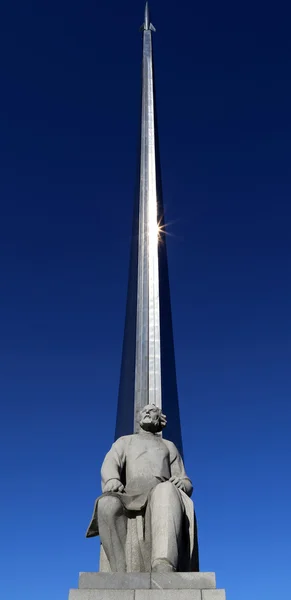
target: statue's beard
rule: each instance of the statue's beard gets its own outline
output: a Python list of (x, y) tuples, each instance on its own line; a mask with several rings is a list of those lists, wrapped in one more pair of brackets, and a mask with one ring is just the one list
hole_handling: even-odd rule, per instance
[(154, 433), (156, 433), (160, 431), (160, 425), (159, 420), (155, 422), (150, 421), (146, 422), (142, 421), (140, 424), (140, 426), (143, 430), (148, 431)]

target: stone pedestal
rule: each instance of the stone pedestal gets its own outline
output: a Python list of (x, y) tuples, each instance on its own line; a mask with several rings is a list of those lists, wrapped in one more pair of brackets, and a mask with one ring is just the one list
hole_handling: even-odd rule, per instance
[(104, 573), (98, 572), (86, 573), (84, 572), (79, 574), (79, 585), (78, 589), (71, 589), (69, 595), (69, 600), (226, 600), (225, 591), (221, 589), (216, 589), (215, 574), (210, 572), (188, 573), (128, 573), (124, 574), (118, 573)]

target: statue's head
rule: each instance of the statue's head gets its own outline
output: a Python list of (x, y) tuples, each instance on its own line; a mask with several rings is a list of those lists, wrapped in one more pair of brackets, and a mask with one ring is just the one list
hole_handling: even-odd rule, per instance
[(162, 413), (161, 409), (153, 404), (149, 404), (142, 409), (140, 413), (140, 426), (143, 430), (148, 431), (155, 433), (161, 432), (164, 427), (165, 427), (167, 423), (166, 416)]

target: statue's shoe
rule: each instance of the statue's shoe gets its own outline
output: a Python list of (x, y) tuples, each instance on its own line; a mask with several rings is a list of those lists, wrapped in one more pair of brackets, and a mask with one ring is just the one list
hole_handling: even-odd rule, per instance
[(175, 572), (176, 570), (172, 565), (170, 562), (165, 559), (161, 559), (154, 561), (154, 562), (152, 566), (152, 572)]

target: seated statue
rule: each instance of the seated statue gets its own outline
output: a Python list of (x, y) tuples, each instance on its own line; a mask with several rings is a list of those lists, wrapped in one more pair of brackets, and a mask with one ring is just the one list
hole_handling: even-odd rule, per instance
[(93, 515), (86, 536), (91, 537), (99, 534), (101, 542), (100, 570), (109, 572), (194, 571), (197, 552), (194, 546), (195, 531), (194, 506), (190, 498), (193, 489), (191, 481), (186, 474), (181, 456), (173, 443), (161, 437), (160, 433), (166, 425), (166, 419), (161, 410), (154, 405), (146, 405), (140, 414), (140, 433), (119, 437), (105, 457), (101, 470), (102, 484), (102, 495), (96, 500)]

